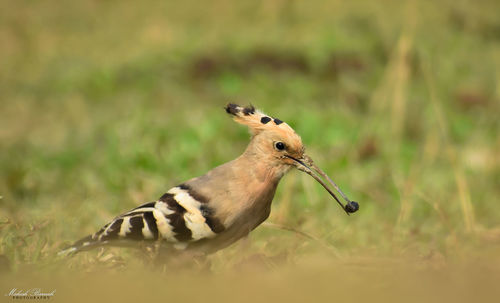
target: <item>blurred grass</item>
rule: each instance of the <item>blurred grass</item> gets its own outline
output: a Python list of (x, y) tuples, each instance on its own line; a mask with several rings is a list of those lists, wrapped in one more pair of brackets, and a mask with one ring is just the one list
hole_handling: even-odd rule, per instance
[[(292, 227), (313, 236), (314, 240), (271, 227), (259, 227), (246, 242), (213, 255), (213, 271), (224, 272), (257, 256), (266, 256), (265, 265), (277, 271), (282, 263), (289, 265), (318, 256), (316, 262), (330, 268), (332, 258), (343, 265), (359, 258), (376, 260), (389, 258), (431, 266), (482, 259), (485, 253), (497, 264), (500, 239), (500, 208), (497, 203), (500, 192), (500, 103), (500, 5), (495, 1), (385, 1), (245, 1), (241, 2), (215, 1), (206, 6), (193, 1), (1, 1), (0, 6), (0, 251), (14, 277), (28, 269), (51, 273), (61, 265), (54, 265), (54, 253), (65, 244), (96, 230), (117, 214), (140, 203), (156, 199), (168, 188), (238, 156), (248, 143), (248, 131), (230, 121), (222, 109), (227, 101), (252, 104), (288, 122), (301, 136), (314, 160), (354, 199), (361, 202), (361, 212), (347, 218), (325, 192), (309, 178), (294, 171), (283, 179), (274, 202), (270, 222)], [(76, 256), (70, 263), (76, 269), (87, 268), (98, 252)], [(118, 250), (113, 253), (127, 257), (127, 251)]]

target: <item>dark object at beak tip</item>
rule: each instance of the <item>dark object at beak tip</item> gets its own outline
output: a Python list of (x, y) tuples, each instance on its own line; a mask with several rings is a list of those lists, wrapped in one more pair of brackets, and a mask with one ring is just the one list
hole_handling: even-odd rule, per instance
[(349, 213), (353, 213), (359, 210), (359, 206), (358, 202), (354, 201), (352, 201), (345, 205), (345, 211)]

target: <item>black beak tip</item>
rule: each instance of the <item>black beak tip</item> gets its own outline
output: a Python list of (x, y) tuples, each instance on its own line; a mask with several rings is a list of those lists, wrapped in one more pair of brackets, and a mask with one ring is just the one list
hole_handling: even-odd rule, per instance
[(354, 201), (352, 201), (345, 205), (345, 211), (349, 213), (353, 213), (359, 210), (359, 206), (358, 202)]

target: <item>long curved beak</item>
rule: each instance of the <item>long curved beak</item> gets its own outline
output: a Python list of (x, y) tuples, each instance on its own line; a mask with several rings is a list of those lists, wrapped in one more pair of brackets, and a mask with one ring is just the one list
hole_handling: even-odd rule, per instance
[[(319, 168), (315, 165), (312, 159), (308, 155), (304, 155), (299, 159), (294, 158), (290, 156), (285, 156), (293, 160), (294, 160), (295, 167), (299, 170), (304, 172), (308, 174), (324, 187), (337, 202), (348, 215), (355, 212), (359, 209), (359, 204), (355, 201), (350, 201), (347, 197), (340, 189), (334, 181)], [(346, 202), (345, 207), (343, 204), (338, 198), (332, 190), (317, 174), (321, 175), (325, 179), (332, 185), (343, 198)]]

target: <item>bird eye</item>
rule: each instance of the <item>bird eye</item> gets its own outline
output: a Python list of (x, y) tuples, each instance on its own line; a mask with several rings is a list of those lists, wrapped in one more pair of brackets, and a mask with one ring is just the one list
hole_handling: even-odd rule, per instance
[(275, 148), (280, 151), (284, 150), (285, 148), (285, 144), (282, 142), (275, 142)]

